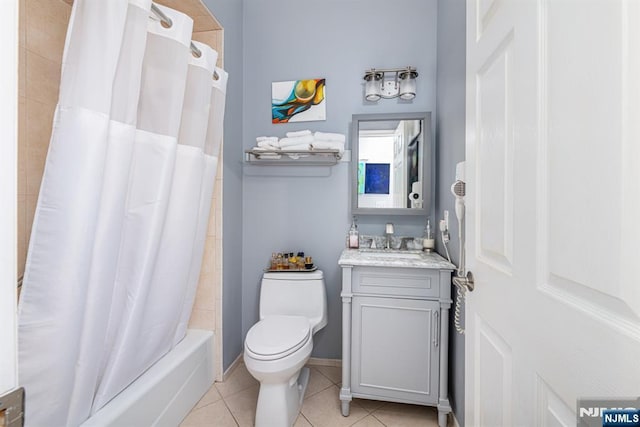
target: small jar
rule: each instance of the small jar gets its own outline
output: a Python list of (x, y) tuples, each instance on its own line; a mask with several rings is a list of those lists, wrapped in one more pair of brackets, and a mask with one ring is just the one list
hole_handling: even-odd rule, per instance
[(308, 256), (304, 258), (305, 265), (304, 263), (305, 269), (312, 269), (313, 267), (313, 261), (312, 257)]

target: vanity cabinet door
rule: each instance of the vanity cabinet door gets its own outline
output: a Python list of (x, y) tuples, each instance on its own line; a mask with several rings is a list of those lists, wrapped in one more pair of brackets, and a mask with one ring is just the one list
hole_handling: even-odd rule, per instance
[(351, 391), (361, 397), (367, 397), (411, 403), (430, 404), (438, 404), (438, 392), (440, 324), (440, 309), (438, 301), (378, 297), (358, 296), (353, 298), (352, 325), (352, 366)]

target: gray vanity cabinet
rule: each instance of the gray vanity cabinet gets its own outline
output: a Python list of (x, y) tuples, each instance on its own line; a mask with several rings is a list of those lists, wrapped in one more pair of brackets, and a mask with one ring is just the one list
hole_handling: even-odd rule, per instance
[(351, 392), (374, 398), (381, 398), (413, 403), (434, 405), (438, 404), (439, 356), (439, 331), (434, 330), (438, 323), (439, 303), (434, 301), (381, 297), (358, 296), (353, 298), (352, 319), (352, 335), (359, 338), (356, 343), (352, 338), (351, 383)]
[[(447, 376), (448, 338), (448, 314), (451, 303), (450, 294), (450, 279), (452, 270), (447, 262), (435, 254), (424, 255), (420, 262), (376, 262), (368, 261), (365, 255), (346, 249), (339, 262), (342, 268), (343, 338), (343, 382), (340, 394), (343, 415), (348, 416), (352, 397), (433, 406), (438, 406), (439, 424), (445, 427), (447, 414), (451, 411), (448, 398)], [(407, 264), (421, 266), (407, 268)]]

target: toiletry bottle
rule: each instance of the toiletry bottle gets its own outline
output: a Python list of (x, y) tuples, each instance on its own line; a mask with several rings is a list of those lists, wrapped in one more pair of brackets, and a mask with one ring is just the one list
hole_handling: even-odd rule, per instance
[(297, 268), (301, 270), (303, 270), (305, 267), (305, 259), (304, 261), (305, 256), (304, 252), (300, 251), (301, 252), (298, 252), (296, 257), (297, 259)]
[(352, 220), (352, 224), (350, 229), (349, 232), (349, 248), (355, 249), (359, 248), (359, 235), (356, 224), (355, 223), (355, 215)]
[(423, 250), (427, 252), (431, 252), (434, 250), (435, 244), (435, 240), (434, 240), (429, 219), (427, 219), (427, 222), (424, 234), (423, 241)]

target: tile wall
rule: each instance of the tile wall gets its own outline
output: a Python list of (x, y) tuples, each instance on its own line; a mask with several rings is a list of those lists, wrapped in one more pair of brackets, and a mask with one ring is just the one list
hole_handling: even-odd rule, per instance
[(67, 26), (72, 6), (62, 0), (20, 0), (19, 71), (19, 105), (18, 162), (18, 275), (23, 276), (29, 238), (51, 133), (51, 127), (58, 96), (61, 62)]
[[(23, 275), (30, 234), (51, 133), (53, 116), (58, 98), (61, 63), (67, 28), (73, 0), (20, 0), (19, 73), (18, 194), (18, 277)], [(216, 180), (202, 269), (195, 303), (189, 327), (216, 331), (216, 363), (214, 368), (218, 379), (222, 376), (222, 171), (222, 154), (221, 152)], [(223, 29), (200, 0), (158, 0), (162, 4), (184, 12), (194, 19), (194, 30), (193, 39), (208, 44), (219, 52), (218, 66), (222, 67)]]

